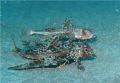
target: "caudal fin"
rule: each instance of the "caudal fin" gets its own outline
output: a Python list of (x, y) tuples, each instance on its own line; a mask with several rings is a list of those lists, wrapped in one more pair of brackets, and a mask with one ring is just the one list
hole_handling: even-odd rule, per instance
[(35, 34), (33, 33), (35, 32), (31, 29), (29, 29), (29, 35)]

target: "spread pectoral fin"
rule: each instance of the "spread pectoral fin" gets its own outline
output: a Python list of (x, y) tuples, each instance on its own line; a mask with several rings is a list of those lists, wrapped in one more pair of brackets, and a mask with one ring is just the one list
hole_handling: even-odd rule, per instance
[(41, 62), (38, 60), (34, 60), (36, 61), (32, 61), (32, 62), (19, 65), (13, 67), (9, 67), (8, 69), (13, 70), (25, 70), (37, 67), (40, 67), (41, 66)]

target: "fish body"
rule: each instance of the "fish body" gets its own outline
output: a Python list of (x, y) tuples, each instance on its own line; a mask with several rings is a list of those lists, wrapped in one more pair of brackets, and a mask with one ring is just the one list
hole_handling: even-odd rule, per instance
[(71, 35), (69, 36), (70, 38), (72, 34), (74, 37), (74, 38), (81, 39), (89, 39), (93, 37), (93, 32), (91, 28), (87, 28), (80, 26), (75, 26), (70, 24), (70, 20), (66, 20), (63, 26), (60, 26), (55, 28), (51, 28), (40, 30), (35, 30), (29, 29), (29, 35), (35, 34), (48, 35), (54, 35), (58, 34)]
[(60, 34), (68, 33), (68, 34), (72, 32), (69, 31), (54, 31), (50, 32), (46, 31), (42, 32), (44, 31), (36, 31), (29, 29), (29, 33), (30, 35), (35, 34), (47, 35)]
[[(61, 41), (61, 43), (56, 42), (54, 43), (50, 43), (52, 42), (48, 43), (52, 45), (48, 45), (48, 47), (42, 47), (33, 49), (29, 49), (21, 50), (23, 49), (19, 50), (21, 51), (17, 50), (17, 53), (24, 58), (29, 59), (31, 59), (31, 62), (29, 63), (27, 63), (20, 65), (12, 67), (7, 68), (13, 70), (21, 70), (37, 67), (60, 67), (66, 64), (67, 63), (69, 63), (69, 60), (72, 59), (80, 65), (81, 65), (80, 62), (79, 58), (82, 57), (87, 57), (92, 56), (93, 53), (92, 50), (88, 44), (79, 42), (65, 42)], [(55, 40), (58, 38), (54, 38)]]

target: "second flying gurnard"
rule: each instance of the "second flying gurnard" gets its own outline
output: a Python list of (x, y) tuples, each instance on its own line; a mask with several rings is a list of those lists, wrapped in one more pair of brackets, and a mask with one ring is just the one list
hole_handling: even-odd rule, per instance
[(66, 19), (64, 25), (63, 26), (59, 26), (54, 28), (49, 28), (41, 30), (35, 30), (29, 29), (29, 35), (35, 34), (46, 35), (54, 35), (61, 36), (61, 35), (65, 37), (65, 36), (69, 36), (69, 38), (84, 39), (89, 39), (93, 37), (93, 30), (90, 28), (86, 28), (82, 26), (75, 26), (71, 24), (69, 19)]

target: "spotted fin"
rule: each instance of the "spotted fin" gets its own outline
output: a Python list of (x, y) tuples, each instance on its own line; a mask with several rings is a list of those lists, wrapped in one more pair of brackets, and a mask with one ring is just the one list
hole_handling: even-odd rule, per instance
[(19, 65), (13, 67), (9, 67), (8, 69), (13, 70), (25, 70), (33, 68), (40, 67), (41, 65), (41, 61), (37, 60), (36, 60), (32, 61), (32, 62)]
[[(70, 26), (73, 26), (73, 24), (70, 22), (74, 19), (71, 18), (70, 19), (66, 18), (63, 26), (63, 28), (69, 28)], [(71, 19), (71, 20), (70, 20)]]

